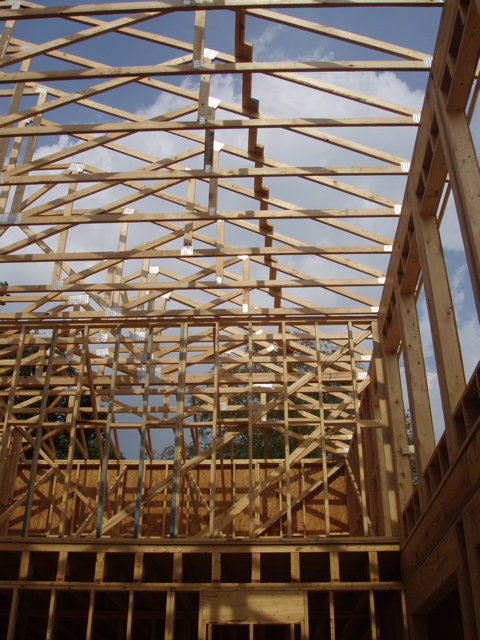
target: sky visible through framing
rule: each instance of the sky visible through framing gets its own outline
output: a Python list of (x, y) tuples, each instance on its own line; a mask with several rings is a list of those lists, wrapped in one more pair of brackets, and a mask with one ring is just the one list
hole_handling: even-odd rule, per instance
[[(282, 11), (290, 15), (404, 46), (432, 56), (441, 8), (355, 8), (343, 9), (325, 8)], [(389, 59), (388, 55), (248, 16), (246, 40), (253, 43), (253, 61)], [(261, 113), (282, 117), (357, 117), (379, 114), (378, 110), (309, 90), (270, 76), (254, 74), (252, 95), (259, 100)], [(452, 196), (446, 210), (441, 229), (461, 343), (466, 377), (471, 375), (480, 351), (480, 333)], [(327, 73), (308, 75), (318, 79), (421, 110), (427, 73)], [(67, 52), (113, 66), (155, 64), (180, 56), (181, 52), (113, 33), (65, 48)], [(265, 156), (297, 166), (332, 166), (349, 164), (352, 152), (276, 129), (260, 129), (257, 141), (265, 146)], [(139, 84), (128, 84), (122, 88), (94, 98), (98, 101), (149, 118), (183, 106), (187, 101), (170, 94), (157, 92), (153, 103), (151, 93)], [(312, 198), (323, 198), (317, 208), (361, 207), (358, 198), (335, 192), (332, 199), (328, 189), (319, 190), (318, 185), (307, 186), (299, 179), (270, 178), (263, 181), (275, 197), (306, 207), (312, 207)], [(392, 127), (349, 130), (349, 139), (410, 159), (414, 140), (414, 128)], [(421, 293), (418, 305), (437, 438), (444, 429), (425, 296)], [(79, 24), (62, 20), (17, 21), (13, 37), (33, 43), (40, 43), (82, 28)], [(208, 11), (205, 47), (233, 55), (234, 12)], [(125, 139), (130, 146), (159, 157), (167, 157), (189, 146), (169, 133), (140, 134)], [(173, 13), (139, 25), (149, 31), (155, 23), (162, 35), (192, 42), (195, 13), (179, 14)], [(403, 177), (346, 176), (341, 180), (401, 202), (405, 181)], [(87, 163), (107, 171), (131, 170), (140, 165), (138, 161), (101, 148), (75, 157), (75, 161)], [(50, 282), (49, 267), (36, 266), (35, 273), (24, 265), (3, 265), (0, 277), (11, 285)], [(213, 75), (210, 95), (241, 105), (241, 76)], [(87, 226), (79, 234), (78, 230), (69, 236), (69, 250), (76, 251), (88, 246), (115, 250), (116, 246), (109, 246), (109, 239), (95, 234), (95, 225)], [(38, 158), (69, 146), (73, 140), (62, 136), (39, 138), (34, 158)], [(285, 256), (282, 262), (301, 271), (315, 274), (314, 256)], [(235, 130), (218, 132), (216, 140), (246, 149), (247, 133)], [(64, 122), (85, 122), (84, 108), (74, 105), (62, 111)], [(242, 207), (235, 195), (221, 191), (218, 209), (234, 209)], [(169, 77), (167, 81), (192, 90), (198, 90), (198, 77)], [(321, 237), (320, 244), (348, 244), (348, 237), (333, 229), (330, 237)], [(82, 206), (99, 207), (112, 196), (108, 190), (82, 202)], [(295, 237), (294, 220), (277, 220), (274, 230)], [(392, 219), (378, 220), (377, 232), (393, 238)], [(322, 290), (320, 304), (332, 306), (337, 305), (337, 294)], [(127, 458), (136, 456), (137, 446), (127, 439), (122, 442), (122, 449)], [(478, 151), (480, 125), (477, 106), (471, 127)], [(86, 122), (112, 121), (112, 117), (90, 110)], [(52, 60), (42, 56), (33, 63), (32, 70), (51, 68)], [(386, 270), (386, 256), (370, 256), (372, 265)], [(2, 242), (9, 244), (22, 235), (19, 229), (3, 235)], [(319, 226), (313, 221), (300, 229), (318, 236)], [(242, 161), (228, 155), (224, 166), (242, 166)], [(66, 193), (67, 184), (47, 194), (49, 199)], [(329, 261), (327, 277), (338, 277), (336, 266)], [(201, 168), (202, 157), (188, 160), (188, 167)], [(142, 202), (142, 210), (148, 212), (148, 206), (160, 207), (158, 199), (154, 203)], [(236, 117), (219, 108), (217, 118)], [(304, 298), (321, 294), (312, 289), (301, 293)], [(4, 98), (0, 103), (3, 115), (8, 110), (8, 99)], [(63, 0), (58, 5), (73, 6), (78, 2)], [(197, 187), (197, 198), (200, 202), (206, 195)], [(74, 82), (65, 82), (63, 88), (70, 91)], [(167, 443), (160, 441), (154, 446), (158, 451)], [(366, 164), (382, 164), (371, 157)], [(114, 196), (127, 191), (118, 186)], [(119, 16), (101, 16), (106, 22)], [(83, 0), (82, 4), (95, 4), (95, 0)], [(44, 5), (53, 6), (58, 3), (48, 0)], [(167, 202), (164, 210), (173, 210)]]

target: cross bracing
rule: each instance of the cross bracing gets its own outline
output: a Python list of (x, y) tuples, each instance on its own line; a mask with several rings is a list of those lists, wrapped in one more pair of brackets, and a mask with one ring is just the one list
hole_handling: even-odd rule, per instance
[[(478, 3), (361, 0), (357, 2), (173, 1), (48, 6), (27, 2), (2, 3), (0, 14), (5, 26), (0, 42), (1, 264), (1, 369), (0, 528), (14, 568), (5, 570), (4, 637), (138, 637), (265, 638), (269, 633), (306, 638), (444, 637), (436, 606), (450, 584), (448, 605), (461, 621), (449, 634), (474, 638), (480, 624), (474, 604), (480, 582), (475, 562), (476, 475), (468, 455), (478, 432), (478, 368), (474, 360), (479, 292), (478, 163), (476, 157), (479, 32)], [(421, 596), (418, 585), (425, 579), (412, 558), (449, 557), (438, 542), (444, 536), (457, 551), (456, 578), (442, 573)], [(84, 599), (66, 596), (59, 585), (46, 584), (37, 608), (19, 589), (20, 581), (39, 580), (43, 569), (67, 589), (90, 583)], [(448, 252), (454, 243), (463, 248), (464, 265), (451, 275)], [(443, 505), (449, 534), (435, 532), (434, 505)], [(158, 593), (159, 610), (146, 616), (148, 596), (142, 589)], [(422, 547), (422, 531), (432, 531), (432, 547)], [(291, 591), (282, 607), (274, 589)], [(78, 630), (67, 629), (65, 615), (77, 620)], [(82, 575), (78, 554), (91, 564)], [(121, 583), (124, 595), (111, 589), (107, 582)], [(245, 552), (245, 573), (235, 553)], [(450, 515), (453, 494), (461, 507)], [(238, 596), (224, 586), (235, 582)]]

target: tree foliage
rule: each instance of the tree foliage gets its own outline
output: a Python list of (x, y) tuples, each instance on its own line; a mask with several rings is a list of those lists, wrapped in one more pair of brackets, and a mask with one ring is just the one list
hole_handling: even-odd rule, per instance
[[(408, 442), (410, 446), (414, 444), (412, 423), (410, 411), (405, 411), (405, 423), (406, 423)], [(418, 476), (416, 456), (414, 454), (409, 456), (412, 475), (412, 482), (414, 487), (416, 487), (418, 483)]]
[[(280, 408), (270, 411), (261, 426), (254, 426), (252, 434), (252, 459), (284, 459), (287, 454), (283, 427), (268, 426), (268, 422), (283, 421), (284, 417), (283, 405), (279, 405)], [(244, 429), (234, 440), (217, 453), (217, 457), (240, 460), (249, 458), (249, 436), (248, 429)], [(238, 419), (248, 420), (249, 393), (245, 392), (233, 397), (229, 401), (229, 405), (238, 405), (242, 407), (240, 411), (219, 412), (220, 419)], [(201, 428), (197, 428), (199, 451), (207, 448), (212, 442), (212, 427)], [(202, 403), (197, 400), (195, 405), (199, 407), (197, 422), (211, 422), (213, 418), (212, 412), (201, 412)], [(336, 345), (326, 341), (321, 341), (320, 348), (323, 354), (330, 355), (337, 349)], [(173, 459), (175, 451), (175, 446), (167, 446), (159, 454), (159, 459)], [(295, 426), (289, 428), (303, 436), (309, 435), (315, 428), (311, 426)], [(253, 363), (252, 368), (253, 373), (268, 373), (272, 370), (260, 363)], [(304, 363), (294, 363), (293, 368), (300, 373), (305, 373), (311, 370), (311, 366)], [(323, 405), (337, 404), (337, 400), (331, 393), (323, 393)], [(242, 364), (230, 371), (231, 374), (248, 373), (248, 364)], [(191, 442), (185, 445), (186, 458), (191, 458), (195, 456), (194, 446)], [(252, 396), (252, 406), (257, 407), (261, 405), (261, 394), (255, 392)], [(297, 447), (299, 441), (295, 438), (289, 437), (289, 453)], [(315, 342), (310, 340), (300, 340), (300, 344), (315, 350)], [(289, 398), (289, 403), (298, 404), (301, 411), (302, 401), (293, 394)], [(316, 448), (308, 457), (317, 458), (321, 456), (320, 448)], [(266, 403), (276, 398), (278, 394), (266, 393)], [(289, 418), (300, 417), (297, 411), (289, 410)], [(253, 353), (257, 353), (264, 348), (254, 343), (253, 348)], [(318, 401), (318, 393), (309, 393), (303, 394)], [(319, 410), (307, 409), (312, 416), (319, 417)], [(222, 428), (216, 433), (220, 436), (227, 433), (227, 428)], [(323, 414), (328, 417), (329, 413), (326, 409)], [(278, 355), (273, 350), (269, 355)]]
[[(54, 396), (47, 399), (46, 421), (54, 426), (55, 423), (64, 423), (66, 419), (66, 414), (57, 410), (68, 406), (69, 396), (62, 396), (58, 402)], [(64, 430), (54, 436), (51, 441), (54, 447), (57, 459), (66, 459), (68, 455), (70, 436), (69, 430)], [(24, 403), (30, 408), (36, 409), (41, 407), (41, 396), (44, 391), (43, 387), (28, 387), (32, 394), (31, 398), (23, 395), (14, 397), (14, 406)], [(83, 429), (88, 458), (94, 460), (99, 459), (98, 442), (94, 429)], [(80, 402), (80, 409), (78, 419), (83, 420), (90, 420), (94, 417), (91, 408), (91, 400), (89, 396), (82, 396)], [(17, 421), (24, 421), (29, 426), (35, 426), (31, 436), (36, 437), (36, 423), (26, 422), (33, 417), (30, 413), (22, 413), (21, 408), (17, 411), (11, 411)], [(20, 368), (20, 377), (26, 377), (35, 376), (36, 365), (23, 364)], [(33, 345), (23, 349), (23, 360), (39, 352), (39, 346)], [(77, 376), (77, 370), (70, 366), (62, 371), (61, 375), (67, 375), (73, 377)], [(74, 459), (80, 460), (84, 458), (77, 446), (74, 451)], [(25, 459), (31, 459), (34, 448), (30, 448), (25, 451)], [(106, 421), (107, 413), (98, 413), (98, 419)], [(5, 359), (15, 360), (16, 353), (5, 355)], [(56, 349), (56, 355), (62, 357), (66, 353), (60, 349)], [(13, 369), (4, 371), (3, 376), (12, 376)], [(104, 446), (104, 437), (102, 432), (100, 437), (102, 450)], [(113, 459), (115, 455), (110, 450), (109, 458)], [(35, 396), (40, 398), (32, 402), (28, 402)], [(53, 373), (53, 377), (60, 374)], [(48, 411), (49, 407), (52, 407), (52, 411)], [(7, 285), (4, 281), (1, 285)], [(44, 372), (47, 366), (43, 366)]]

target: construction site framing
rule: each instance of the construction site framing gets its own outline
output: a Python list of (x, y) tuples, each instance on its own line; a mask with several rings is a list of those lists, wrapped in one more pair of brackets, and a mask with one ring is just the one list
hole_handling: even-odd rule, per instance
[[(480, 180), (477, 156), (480, 31), (480, 0), (291, 0), (178, 0), (49, 6), (22, 0), (0, 3), (0, 104), (1, 208), (0, 357), (0, 637), (10, 640), (195, 640), (409, 640), (478, 640), (480, 631), (480, 364), (472, 365), (480, 314)], [(458, 231), (462, 296), (468, 298), (473, 341), (464, 341), (443, 221)]]

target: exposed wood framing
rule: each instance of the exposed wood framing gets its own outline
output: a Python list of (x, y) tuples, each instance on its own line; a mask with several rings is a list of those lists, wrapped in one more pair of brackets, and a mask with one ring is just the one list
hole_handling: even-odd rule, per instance
[[(479, 0), (326, 0), (320, 4), (312, 0), (158, 0), (53, 6), (23, 0), (1, 3), (0, 70), (0, 239), (0, 636), (9, 640), (45, 638), (206, 639), (418, 640), (439, 635), (442, 610), (452, 610), (450, 637), (480, 637), (479, 491), (480, 368), (473, 366), (474, 337), (465, 338), (445, 235), (458, 226), (457, 244), (464, 248), (463, 286), (473, 293), (463, 312), (472, 328), (480, 314), (480, 182), (473, 127), (478, 126)], [(408, 25), (426, 33), (440, 19), (436, 48)], [(378, 24), (395, 24), (390, 43)]]

